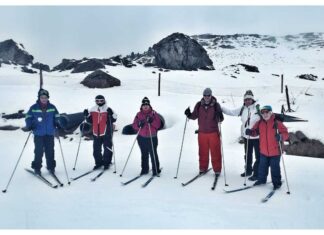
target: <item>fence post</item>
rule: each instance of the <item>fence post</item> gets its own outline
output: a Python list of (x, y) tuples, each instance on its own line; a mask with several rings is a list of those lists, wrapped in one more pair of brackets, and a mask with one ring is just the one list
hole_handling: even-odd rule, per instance
[(281, 95), (283, 92), (283, 83), (284, 79), (283, 74), (281, 74)]
[(290, 112), (292, 111), (290, 107), (290, 103), (288, 91), (288, 86), (287, 85), (285, 86), (286, 90), (286, 97), (288, 109), (287, 111)]
[(158, 96), (160, 96), (160, 91), (161, 77), (161, 73), (159, 73), (158, 82)]
[(41, 64), (40, 66), (40, 89), (42, 89), (43, 85), (43, 78)]

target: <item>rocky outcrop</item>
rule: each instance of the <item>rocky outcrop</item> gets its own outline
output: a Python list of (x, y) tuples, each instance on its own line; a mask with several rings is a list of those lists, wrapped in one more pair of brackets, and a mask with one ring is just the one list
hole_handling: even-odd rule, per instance
[(197, 41), (181, 33), (175, 33), (159, 41), (157, 44), (153, 45), (153, 49), (155, 60), (156, 65), (161, 68), (177, 70), (196, 70), (203, 67), (204, 68), (214, 69), (213, 64), (206, 51)]
[(97, 59), (90, 59), (88, 60), (83, 61), (79, 63), (78, 63), (72, 71), (71, 73), (77, 73), (90, 71), (94, 71), (98, 69), (102, 69), (106, 67), (105, 66), (103, 62)]
[(38, 72), (33, 70), (28, 68), (28, 67), (25, 66), (21, 68), (22, 73), (23, 72), (33, 74)]
[(50, 72), (50, 67), (48, 65), (37, 62), (33, 64), (32, 63), (32, 68), (38, 69), (38, 70), (42, 69), (42, 71)]
[(83, 60), (67, 59), (63, 59), (61, 63), (53, 68), (52, 71), (62, 71), (74, 69), (76, 65), (82, 61)]
[(318, 76), (311, 74), (302, 74), (297, 76), (298, 78), (312, 81), (316, 81), (318, 78)]
[(1, 59), (5, 62), (13, 62), (20, 65), (25, 65), (29, 64), (33, 62), (34, 57), (28, 53), (25, 49), (22, 44), (17, 44), (14, 40), (10, 39), (0, 43), (0, 59)]
[(115, 86), (120, 86), (121, 84), (120, 80), (100, 70), (97, 70), (89, 75), (80, 83), (90, 88), (107, 88)]

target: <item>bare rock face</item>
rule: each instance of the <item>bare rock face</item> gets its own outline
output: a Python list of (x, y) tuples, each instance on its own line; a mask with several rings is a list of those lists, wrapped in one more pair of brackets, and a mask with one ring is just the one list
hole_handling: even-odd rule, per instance
[(190, 38), (190, 37), (180, 33), (174, 33), (158, 42), (157, 44), (153, 45), (153, 49), (155, 60), (156, 65), (162, 68), (176, 70), (196, 70), (201, 68), (205, 69), (214, 70), (213, 63), (209, 57), (205, 49), (195, 40)]
[(115, 86), (120, 86), (121, 84), (120, 80), (100, 70), (97, 70), (89, 75), (80, 83), (90, 88), (107, 88)]
[(14, 40), (10, 39), (0, 43), (0, 60), (1, 58), (3, 62), (10, 62), (15, 63), (21, 65), (28, 65), (28, 64), (33, 62), (34, 57), (27, 52), (24, 48), (22, 44), (17, 44)]
[(105, 66), (103, 62), (97, 59), (90, 59), (83, 62), (78, 63), (72, 71), (71, 73), (77, 73), (89, 71), (94, 71), (98, 69), (102, 69), (106, 67)]

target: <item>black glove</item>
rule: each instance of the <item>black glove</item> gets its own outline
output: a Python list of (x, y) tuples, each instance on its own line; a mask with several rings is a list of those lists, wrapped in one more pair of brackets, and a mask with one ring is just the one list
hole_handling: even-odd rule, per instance
[(88, 109), (84, 109), (83, 114), (86, 118), (89, 114)]
[(145, 120), (142, 120), (138, 122), (138, 127), (143, 128), (143, 127), (145, 124)]
[(108, 108), (107, 111), (108, 115), (111, 116), (113, 115), (113, 112), (111, 108)]
[(148, 116), (146, 120), (147, 122), (147, 123), (151, 124), (153, 121), (153, 117)]
[(282, 141), (282, 137), (278, 132), (275, 136), (275, 137), (278, 142)]
[(252, 130), (250, 129), (246, 129), (245, 132), (245, 134), (249, 136), (252, 135)]
[(189, 106), (185, 111), (184, 113), (188, 118), (191, 114), (191, 112)]
[(32, 128), (30, 127), (25, 126), (25, 127), (20, 128), (25, 132), (28, 132), (32, 130)]

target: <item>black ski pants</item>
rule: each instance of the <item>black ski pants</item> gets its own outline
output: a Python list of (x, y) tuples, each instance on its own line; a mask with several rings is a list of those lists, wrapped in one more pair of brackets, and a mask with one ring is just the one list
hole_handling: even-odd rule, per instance
[(52, 135), (39, 136), (35, 135), (34, 137), (34, 141), (35, 147), (34, 151), (35, 157), (34, 155), (34, 160), (31, 165), (32, 168), (37, 170), (41, 169), (42, 165), (42, 158), (45, 151), (45, 154), (47, 169), (52, 170), (54, 170), (56, 166), (56, 162), (54, 159), (54, 136)]
[[(247, 173), (252, 173), (253, 170), (253, 176), (258, 176), (259, 165), (260, 159), (260, 146), (259, 139), (250, 139), (244, 138), (244, 147), (245, 155), (248, 147), (247, 156), (244, 155), (245, 158), (246, 157), (247, 166), (246, 164), (247, 170), (246, 168)], [(252, 168), (253, 158), (253, 149), (254, 151), (255, 157), (255, 161), (253, 166)]]
[(141, 164), (142, 172), (144, 173), (148, 173), (149, 171), (149, 155), (151, 159), (151, 161), (153, 174), (157, 174), (157, 168), (158, 170), (160, 169), (160, 165), (158, 156), (157, 152), (158, 140), (157, 136), (152, 137), (153, 145), (153, 150), (152, 148), (151, 137), (146, 137), (138, 136), (137, 139), (141, 152)]
[[(111, 164), (112, 158), (112, 153), (113, 155), (112, 148), (112, 139), (111, 135), (109, 135), (105, 134), (107, 135), (96, 137), (98, 136), (94, 136), (93, 143), (93, 156), (95, 161), (95, 165), (98, 166), (103, 166), (101, 165), (108, 166)], [(102, 152), (102, 146), (103, 148), (103, 155)]]

